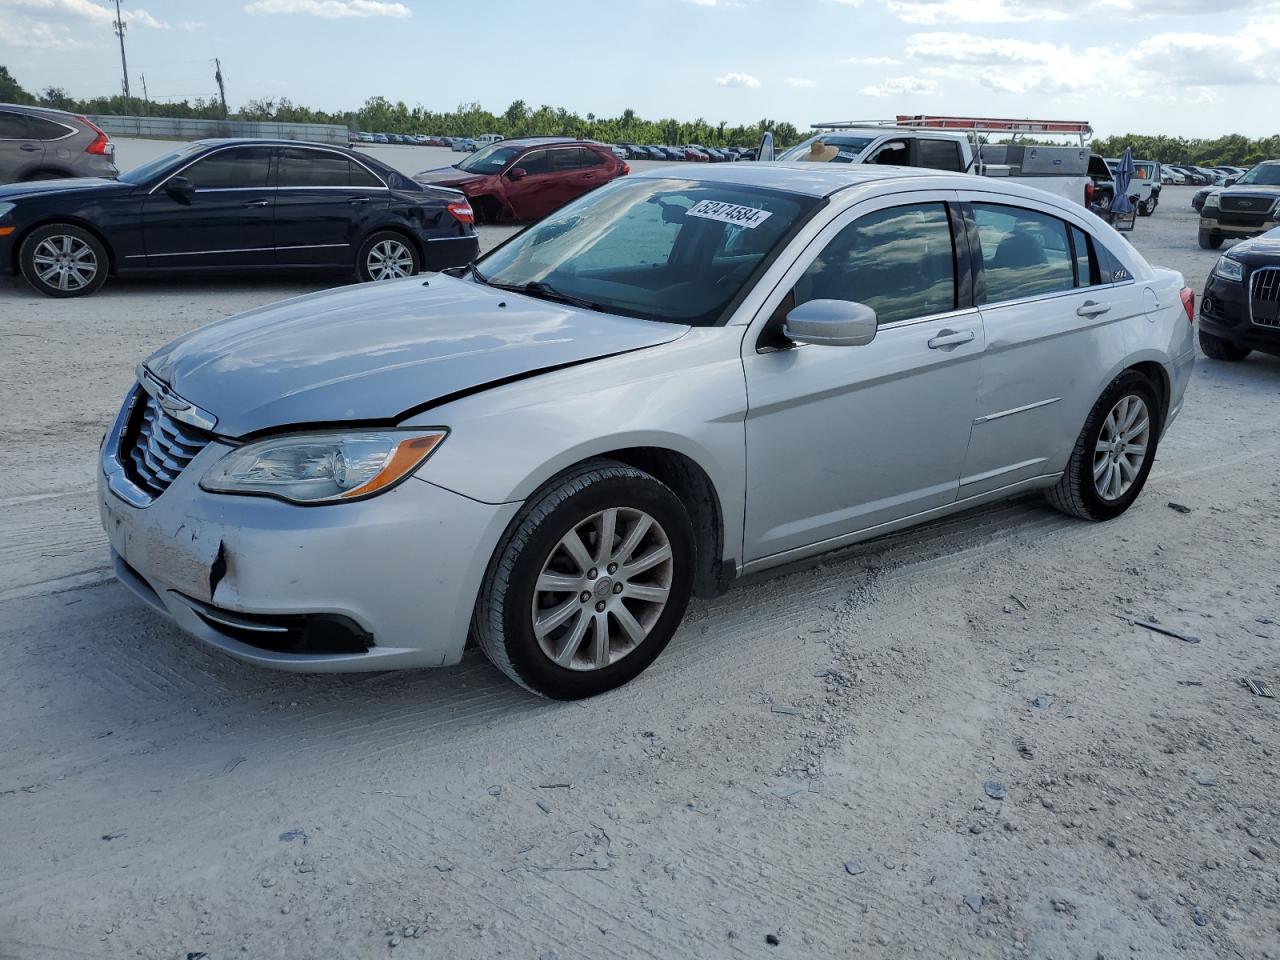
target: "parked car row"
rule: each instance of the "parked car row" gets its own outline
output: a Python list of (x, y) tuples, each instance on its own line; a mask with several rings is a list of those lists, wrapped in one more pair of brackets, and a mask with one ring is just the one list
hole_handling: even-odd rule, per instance
[(1187, 185), (1223, 185), (1228, 178), (1242, 175), (1246, 168), (1225, 165), (1209, 167), (1184, 164), (1162, 164), (1161, 169), (1161, 181), (1166, 184)]
[(625, 159), (637, 160), (713, 162), (729, 162), (746, 159), (755, 159), (755, 149), (737, 146), (727, 147), (710, 147), (694, 144), (680, 146), (646, 145), (624, 142), (613, 145), (614, 152)]

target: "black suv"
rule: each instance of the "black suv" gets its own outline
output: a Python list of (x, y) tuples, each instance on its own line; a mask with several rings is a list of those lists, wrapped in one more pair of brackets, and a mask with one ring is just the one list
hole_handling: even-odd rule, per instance
[(1199, 339), (1202, 350), (1210, 358), (1229, 361), (1241, 361), (1253, 350), (1280, 356), (1280, 226), (1263, 235), (1236, 244), (1220, 259), (1206, 282), (1199, 313)]

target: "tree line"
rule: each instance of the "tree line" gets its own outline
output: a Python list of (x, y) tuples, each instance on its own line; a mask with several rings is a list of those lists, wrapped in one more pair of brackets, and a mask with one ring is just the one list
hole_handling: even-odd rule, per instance
[[(470, 137), (492, 132), (506, 137), (525, 136), (567, 136), (610, 142), (755, 146), (764, 131), (772, 131), (779, 148), (797, 143), (807, 135), (791, 123), (764, 118), (751, 125), (713, 124), (701, 118), (690, 121), (668, 118), (646, 121), (629, 108), (616, 117), (581, 116), (568, 110), (544, 105), (534, 108), (523, 100), (516, 100), (500, 113), (493, 113), (476, 103), (462, 104), (452, 111), (435, 111), (380, 97), (370, 97), (359, 110), (335, 112), (318, 110), (281, 98), (252, 98), (228, 118), (241, 120), (341, 124), (354, 131)], [(1093, 140), (1092, 150), (1104, 156), (1119, 156), (1128, 145), (1135, 158), (1170, 163), (1247, 166), (1264, 159), (1280, 157), (1280, 134), (1258, 139), (1232, 133), (1214, 139), (1128, 134)], [(227, 119), (216, 96), (158, 104), (118, 95), (81, 99), (70, 97), (65, 90), (52, 86), (35, 95), (22, 88), (4, 66), (0, 66), (0, 102), (33, 104), (97, 115), (151, 115), (180, 118)]]

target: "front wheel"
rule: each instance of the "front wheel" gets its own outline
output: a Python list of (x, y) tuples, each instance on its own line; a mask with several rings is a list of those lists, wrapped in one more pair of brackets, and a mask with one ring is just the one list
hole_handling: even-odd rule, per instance
[(1056, 486), (1047, 491), (1048, 502), (1063, 512), (1083, 519), (1102, 521), (1117, 517), (1129, 508), (1142, 490), (1153, 462), (1160, 432), (1160, 412), (1154, 388), (1147, 377), (1135, 371), (1129, 371), (1116, 378), (1103, 393), (1088, 416), (1063, 475)]
[(1212, 359), (1230, 362), (1238, 362), (1244, 360), (1251, 352), (1250, 348), (1240, 346), (1222, 338), (1206, 333), (1202, 329), (1199, 333), (1199, 342), (1202, 350), (1206, 356)]
[(690, 596), (695, 551), (691, 521), (676, 494), (653, 476), (615, 461), (596, 460), (554, 480), (526, 505), (496, 550), (477, 601), (472, 628), (482, 650), (503, 673), (531, 691), (550, 698), (568, 700), (592, 696), (626, 683), (645, 669), (667, 645), (683, 617)]
[(1155, 211), (1159, 202), (1154, 196), (1143, 202), (1139, 205), (1139, 213), (1143, 216), (1151, 216)]
[(106, 249), (96, 236), (77, 226), (63, 223), (47, 225), (32, 231), (23, 241), (19, 250), (19, 266), (24, 279), (36, 290), (48, 296), (66, 298), (87, 295), (99, 289), (105, 281), (109, 263)]
[(1221, 234), (1206, 230), (1200, 230), (1198, 234), (1198, 244), (1201, 249), (1212, 250), (1218, 249), (1222, 246), (1223, 238)]
[(414, 243), (401, 234), (393, 231), (379, 231), (369, 236), (361, 246), (356, 258), (356, 272), (361, 281), (377, 281), (398, 279), (415, 275), (421, 270), (421, 257)]

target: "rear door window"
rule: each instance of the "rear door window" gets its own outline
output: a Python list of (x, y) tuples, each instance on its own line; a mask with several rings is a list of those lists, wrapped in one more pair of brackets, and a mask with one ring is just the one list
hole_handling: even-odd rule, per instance
[(29, 137), (45, 141), (57, 140), (68, 136), (74, 132), (65, 125), (51, 121), (41, 117), (29, 116), (27, 120), (30, 132)]
[(576, 166), (584, 168), (603, 165), (605, 161), (604, 157), (589, 148), (583, 147), (578, 148), (576, 162)]
[(0, 110), (0, 139), (28, 139), (29, 135), (27, 131), (26, 117), (22, 115)]
[(271, 147), (243, 147), (223, 150), (199, 160), (184, 170), (179, 174), (191, 180), (197, 190), (208, 190), (265, 187), (268, 182)]
[(972, 205), (980, 240), (986, 285), (986, 303), (993, 303), (1049, 295), (1074, 289), (1076, 285), (1076, 272), (1066, 223), (1053, 216), (1025, 208), (1003, 205), (976, 203)]
[(350, 161), (346, 157), (336, 154), (311, 150), (286, 149), (282, 152), (278, 176), (278, 185), (282, 187), (346, 187), (350, 185)]
[(863, 215), (840, 231), (815, 259), (794, 287), (796, 305), (815, 299), (832, 299), (861, 302), (873, 308), (881, 325), (948, 312), (956, 308), (955, 260), (951, 229), (946, 206), (942, 202), (905, 205)]

